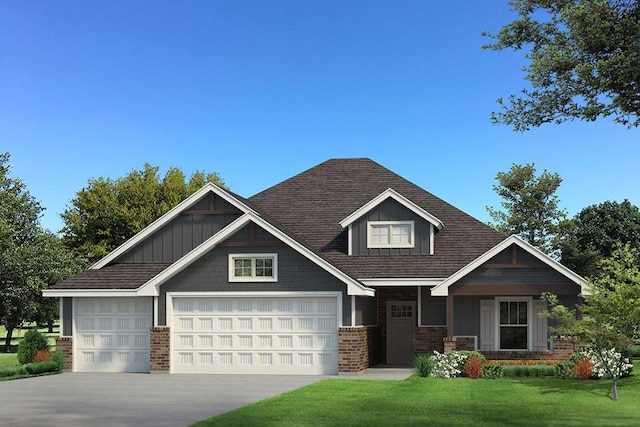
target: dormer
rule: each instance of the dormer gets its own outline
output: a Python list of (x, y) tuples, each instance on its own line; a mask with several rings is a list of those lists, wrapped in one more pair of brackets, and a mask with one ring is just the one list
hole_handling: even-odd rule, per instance
[(436, 231), (443, 228), (443, 222), (393, 189), (389, 188), (355, 211), (341, 221), (340, 225), (348, 230), (348, 255), (432, 255), (434, 251), (434, 238)]

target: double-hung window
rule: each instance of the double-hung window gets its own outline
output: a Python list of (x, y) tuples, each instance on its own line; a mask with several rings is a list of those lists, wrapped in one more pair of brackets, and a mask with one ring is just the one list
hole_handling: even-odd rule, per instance
[(277, 281), (277, 254), (229, 254), (229, 282), (251, 282), (260, 281), (273, 282)]
[(526, 300), (498, 300), (499, 320), (499, 344), (501, 350), (528, 350), (529, 337), (529, 307), (530, 301)]
[(410, 248), (414, 247), (414, 225), (413, 221), (371, 221), (367, 223), (368, 227), (368, 239), (367, 243), (369, 248)]

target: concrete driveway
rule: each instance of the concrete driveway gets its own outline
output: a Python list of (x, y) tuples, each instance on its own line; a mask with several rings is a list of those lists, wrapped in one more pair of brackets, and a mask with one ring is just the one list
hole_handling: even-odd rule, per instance
[(221, 413), (316, 382), (327, 377), (319, 376), (220, 375), (178, 375), (63, 373), (64, 374), (0, 382), (0, 426), (27, 426), (31, 427), (48, 426), (185, 426)]

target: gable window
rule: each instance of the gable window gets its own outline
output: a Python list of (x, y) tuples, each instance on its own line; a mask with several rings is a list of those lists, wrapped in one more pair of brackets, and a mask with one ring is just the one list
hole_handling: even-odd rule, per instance
[(499, 332), (499, 345), (501, 350), (527, 350), (529, 339), (529, 300), (498, 300)]
[(413, 221), (406, 221), (402, 222), (396, 221), (378, 221), (374, 222), (368, 222), (368, 239), (367, 246), (370, 248), (410, 248), (414, 247), (414, 225)]
[(265, 281), (272, 282), (277, 281), (277, 254), (229, 254), (229, 282), (246, 282)]

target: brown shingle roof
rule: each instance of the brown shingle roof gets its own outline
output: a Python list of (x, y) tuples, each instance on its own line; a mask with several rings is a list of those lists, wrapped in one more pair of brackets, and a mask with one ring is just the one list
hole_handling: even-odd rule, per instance
[(64, 280), (52, 286), (50, 289), (91, 289), (98, 290), (102, 289), (106, 290), (117, 289), (137, 289), (172, 264), (144, 263), (120, 263), (118, 264), (112, 264), (97, 270), (88, 270)]
[[(250, 204), (267, 218), (271, 218), (312, 250), (355, 278), (398, 277), (445, 278), (452, 274), (503, 240), (505, 236), (407, 180), (369, 159), (331, 159), (249, 198)], [(435, 255), (429, 256), (347, 256), (346, 251), (346, 231), (340, 226), (339, 222), (388, 188), (393, 189), (444, 222), (444, 228), (435, 235)]]

